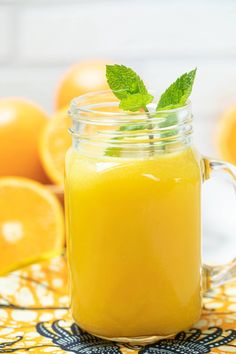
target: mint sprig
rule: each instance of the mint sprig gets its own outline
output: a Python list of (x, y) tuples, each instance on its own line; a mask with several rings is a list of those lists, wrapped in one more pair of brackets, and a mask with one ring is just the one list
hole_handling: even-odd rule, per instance
[(144, 83), (141, 79), (132, 69), (122, 65), (114, 64), (116, 65), (106, 65), (106, 73), (107, 81), (114, 94), (120, 101), (119, 108), (129, 111), (138, 111), (142, 109), (147, 110), (147, 104), (152, 103), (153, 97), (147, 90)]
[[(114, 94), (120, 101), (119, 108), (120, 108), (126, 111), (132, 111), (134, 112), (143, 111), (147, 112), (147, 119), (152, 118), (148, 110), (147, 105), (153, 101), (153, 96), (148, 91), (141, 78), (130, 68), (123, 65), (114, 64), (116, 65), (106, 65), (106, 73), (107, 81)], [(158, 111), (175, 109), (184, 105), (191, 94), (194, 81), (197, 68), (179, 77), (175, 82), (171, 84), (161, 96), (156, 108), (156, 116), (158, 119)], [(119, 131), (128, 131), (141, 130), (145, 128), (145, 124), (127, 124), (120, 126)], [(122, 152), (122, 148), (120, 147), (111, 146), (105, 150), (105, 155), (110, 156), (121, 156)], [(153, 124), (149, 124), (148, 127), (151, 150), (151, 155), (154, 151), (153, 149), (154, 145), (154, 136), (151, 131), (155, 128)], [(165, 121), (165, 126), (167, 127), (177, 123), (177, 118), (175, 114), (174, 117), (170, 113), (170, 119)], [(163, 132), (161, 137), (169, 135), (171, 133)]]
[(189, 72), (184, 74), (178, 78), (175, 82), (171, 84), (161, 96), (159, 102), (158, 102), (156, 110), (165, 110), (174, 109), (182, 106), (185, 104), (191, 93), (197, 69), (195, 67), (195, 69)]

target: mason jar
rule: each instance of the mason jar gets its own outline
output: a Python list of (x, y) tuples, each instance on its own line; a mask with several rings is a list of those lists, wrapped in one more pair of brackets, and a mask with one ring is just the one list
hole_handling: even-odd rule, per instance
[(193, 130), (191, 104), (189, 100), (184, 106), (171, 110), (155, 111), (155, 102), (148, 106), (150, 112), (125, 112), (119, 109), (119, 102), (111, 91), (101, 91), (84, 95), (74, 99), (70, 108), (72, 145), (66, 155), (65, 180), (65, 188), (67, 231), (67, 249), (70, 275), (71, 309), (74, 320), (81, 328), (99, 337), (119, 341), (135, 343), (143, 342), (148, 343), (174, 334), (191, 326), (200, 318), (203, 292), (227, 281), (236, 275), (234, 262), (224, 267), (203, 266), (201, 258), (201, 183), (210, 177), (211, 172), (219, 169), (231, 174), (235, 174), (234, 167), (226, 163), (202, 157), (194, 147), (192, 141)]

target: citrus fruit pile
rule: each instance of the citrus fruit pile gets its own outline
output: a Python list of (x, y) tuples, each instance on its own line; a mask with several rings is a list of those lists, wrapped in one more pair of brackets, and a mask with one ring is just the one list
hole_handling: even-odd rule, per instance
[(59, 254), (63, 251), (65, 243), (64, 216), (62, 199), (63, 193), (64, 156), (71, 143), (68, 131), (70, 124), (67, 112), (70, 101), (75, 97), (90, 91), (102, 90), (108, 88), (105, 75), (105, 61), (87, 61), (76, 64), (66, 72), (57, 89), (55, 103), (56, 111), (51, 117), (38, 105), (26, 99), (13, 97), (0, 99), (0, 275), (30, 263)]

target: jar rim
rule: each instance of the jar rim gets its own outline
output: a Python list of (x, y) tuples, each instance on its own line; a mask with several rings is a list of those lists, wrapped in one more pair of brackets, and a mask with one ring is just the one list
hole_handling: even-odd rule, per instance
[[(191, 143), (192, 127), (192, 123), (191, 102), (188, 100), (183, 106), (173, 109), (168, 110), (156, 111), (156, 103), (158, 96), (152, 91), (154, 98), (153, 102), (147, 106), (149, 110), (148, 112), (136, 112), (116, 111), (119, 105), (119, 101), (111, 90), (91, 92), (77, 97), (72, 100), (69, 113), (72, 119), (72, 126), (69, 130), (72, 136), (73, 146), (80, 146), (80, 150), (89, 143), (97, 147), (103, 147), (104, 150), (108, 146), (114, 149), (124, 149), (128, 152), (140, 150), (155, 150), (162, 149), (163, 145), (170, 146), (176, 150), (178, 145), (181, 147)], [(115, 112), (111, 110), (115, 107)]]
[[(116, 98), (112, 91), (113, 90), (102, 90), (98, 91), (93, 91), (76, 97), (72, 100), (70, 104), (68, 113), (73, 117), (77, 114), (93, 114), (99, 116), (114, 118), (118, 117), (121, 118), (134, 117), (136, 118), (141, 116), (144, 117), (146, 116), (150, 118), (151, 117), (155, 118), (158, 113), (158, 116), (162, 114), (166, 114), (177, 113), (184, 109), (191, 109), (191, 101), (188, 99), (185, 104), (179, 107), (171, 109), (146, 112), (139, 112), (141, 111), (136, 112), (124, 111), (117, 112), (98, 110), (94, 109), (97, 105), (96, 103), (92, 103), (86, 104), (86, 100), (88, 100), (94, 97), (99, 97), (111, 94), (114, 99)], [(149, 92), (157, 99), (158, 96), (155, 90), (150, 90)], [(119, 101), (113, 100), (112, 103)], [(108, 104), (110, 102), (103, 102)]]

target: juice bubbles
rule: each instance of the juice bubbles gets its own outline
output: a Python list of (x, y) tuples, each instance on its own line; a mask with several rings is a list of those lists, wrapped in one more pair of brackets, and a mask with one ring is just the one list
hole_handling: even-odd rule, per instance
[(145, 158), (89, 157), (72, 147), (68, 152), (66, 159), (66, 196), (68, 235), (68, 253), (71, 281), (71, 305), (73, 318), (83, 329), (97, 335), (110, 338), (161, 335), (168, 335), (190, 327), (200, 317), (201, 305), (201, 285), (200, 272), (201, 262), (200, 239), (200, 190), (201, 178), (199, 158), (190, 145), (180, 150)]

